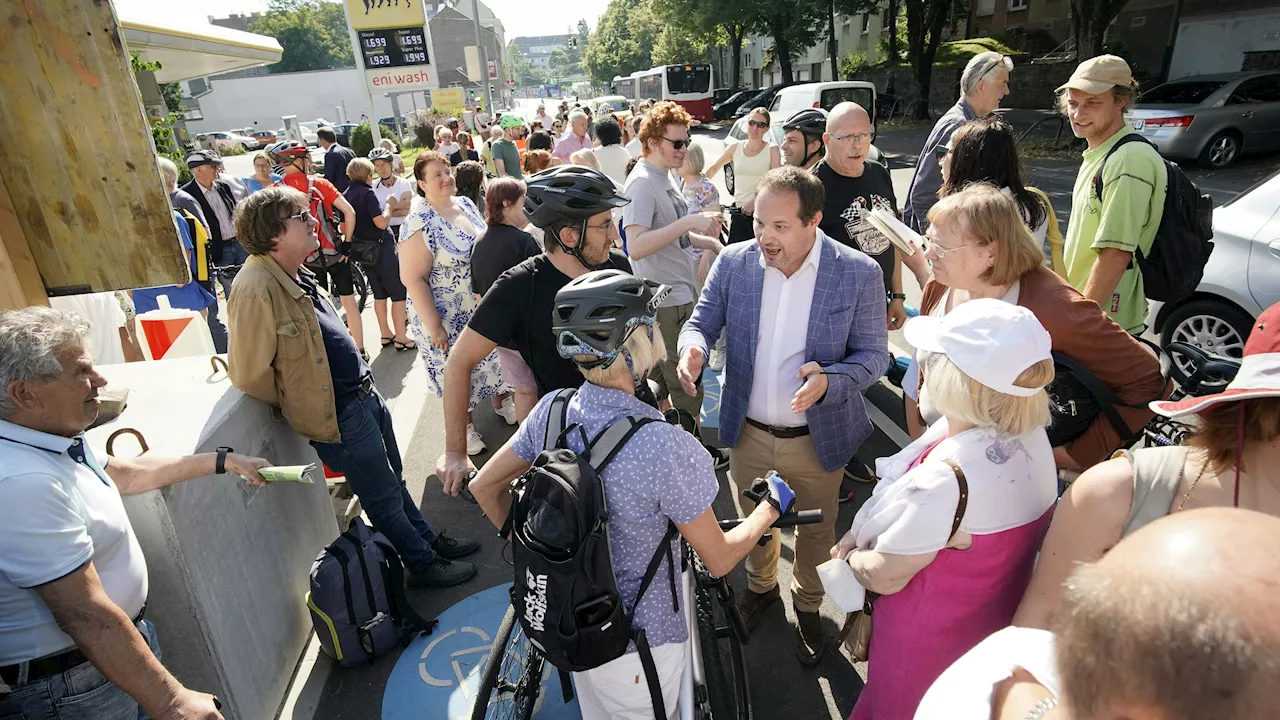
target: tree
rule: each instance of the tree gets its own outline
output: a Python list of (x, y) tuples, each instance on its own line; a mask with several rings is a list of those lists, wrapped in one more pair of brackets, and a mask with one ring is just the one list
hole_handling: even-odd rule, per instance
[(897, 66), (900, 61), (898, 38), (898, 27), (900, 12), (900, 0), (888, 0), (888, 10), (886, 14), (889, 23), (886, 34), (887, 38), (887, 61), (892, 66)]
[[(681, 34), (693, 34), (693, 46), (701, 53), (712, 47), (728, 45), (733, 58), (729, 86), (736, 86), (741, 76), (741, 49), (750, 28), (750, 18), (745, 5), (737, 0), (654, 0), (671, 16), (666, 27), (674, 31), (659, 38), (659, 44), (677, 42)], [(657, 63), (660, 53), (655, 47), (654, 59)], [(677, 28), (686, 32), (682, 33), (674, 32)]]
[(628, 75), (637, 70), (653, 67), (651, 51), (661, 30), (660, 24), (654, 16), (649, 0), (610, 0), (609, 5), (599, 19), (595, 32), (591, 33), (584, 54), (584, 61), (587, 71), (595, 82), (607, 84), (616, 75)]
[(781, 69), (784, 82), (794, 82), (793, 59), (806, 49), (814, 44), (819, 35), (815, 31), (826, 16), (827, 0), (749, 0), (743, 3), (748, 9), (752, 29), (773, 39), (773, 54)]
[(1071, 0), (1071, 10), (1074, 42), (1076, 47), (1077, 60), (1083, 60), (1103, 54), (1106, 29), (1126, 5), (1129, 0)]
[(355, 63), (343, 10), (341, 4), (324, 0), (271, 0), (267, 12), (248, 25), (251, 32), (275, 37), (284, 51), (281, 60), (269, 67), (270, 72), (275, 73), (354, 67)]
[(905, 6), (907, 23), (908, 59), (915, 72), (918, 88), (916, 119), (926, 120), (930, 118), (928, 104), (932, 69), (937, 50), (953, 4), (953, 0), (901, 0)]
[(571, 69), (572, 65), (565, 50), (557, 48), (550, 53), (548, 59), (548, 67), (551, 76), (562, 83), (564, 78), (572, 74)]
[(834, 18), (836, 13), (852, 17), (866, 13), (872, 13), (878, 11), (881, 0), (829, 0), (827, 7), (827, 31), (829, 58), (831, 65), (833, 79), (840, 80), (839, 67), (839, 59)]
[(513, 80), (517, 86), (526, 86), (539, 84), (540, 76), (530, 62), (524, 55), (513, 41), (507, 47), (507, 70), (509, 79)]

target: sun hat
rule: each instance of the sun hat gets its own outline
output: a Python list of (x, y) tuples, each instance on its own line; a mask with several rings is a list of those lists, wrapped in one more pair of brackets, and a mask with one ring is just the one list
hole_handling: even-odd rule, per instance
[(1158, 401), (1150, 403), (1150, 408), (1160, 415), (1172, 418), (1201, 412), (1219, 403), (1269, 397), (1280, 397), (1280, 302), (1265, 310), (1256, 320), (1244, 348), (1240, 369), (1234, 378), (1221, 393), (1204, 396), (1191, 396), (1175, 401)]
[(1091, 95), (1096, 95), (1107, 91), (1118, 85), (1133, 86), (1133, 76), (1129, 65), (1124, 59), (1114, 55), (1101, 55), (1080, 63), (1067, 82), (1057, 88), (1056, 93), (1068, 89), (1075, 89)]
[(1041, 391), (1041, 387), (1030, 388), (1016, 385), (1016, 380), (1025, 370), (1042, 361), (1051, 359), (1051, 337), (1034, 315), (1025, 308), (996, 299), (980, 298), (963, 303), (942, 317), (922, 316), (909, 320), (904, 329), (906, 340), (918, 349), (946, 355), (962, 372), (989, 388), (1008, 395), (1030, 397)]

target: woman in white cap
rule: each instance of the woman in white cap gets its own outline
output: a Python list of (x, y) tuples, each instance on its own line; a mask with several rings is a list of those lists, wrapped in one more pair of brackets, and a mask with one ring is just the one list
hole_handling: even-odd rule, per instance
[[(1044, 253), (1024, 221), (1016, 203), (990, 184), (976, 183), (943, 198), (929, 210), (928, 250), (905, 258), (904, 263), (915, 270), (922, 283), (921, 314), (943, 316), (975, 298), (994, 298), (1029, 309), (1052, 336), (1052, 350), (1078, 364), (1126, 405), (1103, 410), (1076, 376), (1059, 378), (1052, 394), (1057, 404), (1049, 432), (1058, 468), (1082, 470), (1102, 461), (1144, 427), (1154, 415), (1141, 405), (1167, 396), (1158, 358), (1058, 275), (1044, 267)], [(909, 432), (916, 437), (940, 415), (925, 392), (918, 393), (918, 363), (913, 363), (903, 383)]]
[(1017, 626), (1046, 629), (1063, 596), (1063, 583), (1078, 564), (1094, 562), (1124, 537), (1164, 515), (1201, 507), (1232, 506), (1280, 516), (1280, 477), (1274, 469), (1280, 466), (1280, 304), (1271, 307), (1258, 318), (1246, 344), (1241, 370), (1221, 394), (1151, 403), (1152, 410), (1166, 417), (1181, 418), (1196, 415), (1196, 429), (1186, 446), (1155, 447), (1126, 452), (1083, 473), (1064, 494), (1046, 538), (1032, 582), (1014, 620)]
[(998, 300), (975, 298), (942, 317), (917, 317), (905, 325), (906, 339), (923, 352), (926, 388), (943, 417), (900, 453), (877, 461), (879, 483), (831, 554), (846, 559), (861, 587), (876, 594), (867, 686), (861, 692), (850, 719), (910, 718), (930, 684), (953, 662), (988, 635), (1008, 625), (1027, 584), (1056, 496), (1056, 471), (1045, 427), (1049, 419), (1046, 386), (1054, 376), (1050, 337), (1030, 310)]

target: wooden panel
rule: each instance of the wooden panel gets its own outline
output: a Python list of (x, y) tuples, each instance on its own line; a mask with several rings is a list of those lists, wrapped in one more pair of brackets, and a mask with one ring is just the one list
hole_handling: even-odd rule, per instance
[(5, 0), (0, 3), (0, 131), (0, 167), (27, 246), (49, 295), (90, 292), (184, 283), (189, 276), (173, 222), (168, 198), (158, 173), (150, 137), (113, 6), (101, 0)]
[(35, 263), (26, 244), (24, 235), (5, 186), (2, 175), (0, 175), (0, 310), (18, 309), (32, 305), (47, 305), (48, 301)]

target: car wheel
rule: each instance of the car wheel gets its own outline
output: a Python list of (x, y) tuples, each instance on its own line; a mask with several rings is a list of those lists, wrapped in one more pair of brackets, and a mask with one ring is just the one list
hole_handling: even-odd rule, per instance
[(248, 143), (242, 143), (242, 148), (247, 152), (251, 152), (254, 148)]
[[(1224, 301), (1203, 299), (1189, 302), (1173, 310), (1165, 321), (1162, 332), (1162, 344), (1167, 347), (1172, 342), (1182, 342), (1194, 346), (1210, 354), (1238, 361), (1243, 357), (1243, 349), (1253, 324), (1253, 318), (1237, 307)], [(1187, 380), (1191, 371), (1190, 362), (1185, 358), (1174, 357), (1170, 371), (1176, 381), (1181, 385)], [(1205, 386), (1221, 385), (1225, 383), (1206, 382)]]
[(1203, 167), (1211, 169), (1219, 169), (1228, 166), (1237, 158), (1241, 146), (1239, 137), (1232, 131), (1222, 131), (1213, 137), (1205, 146), (1198, 159), (1198, 163)]

